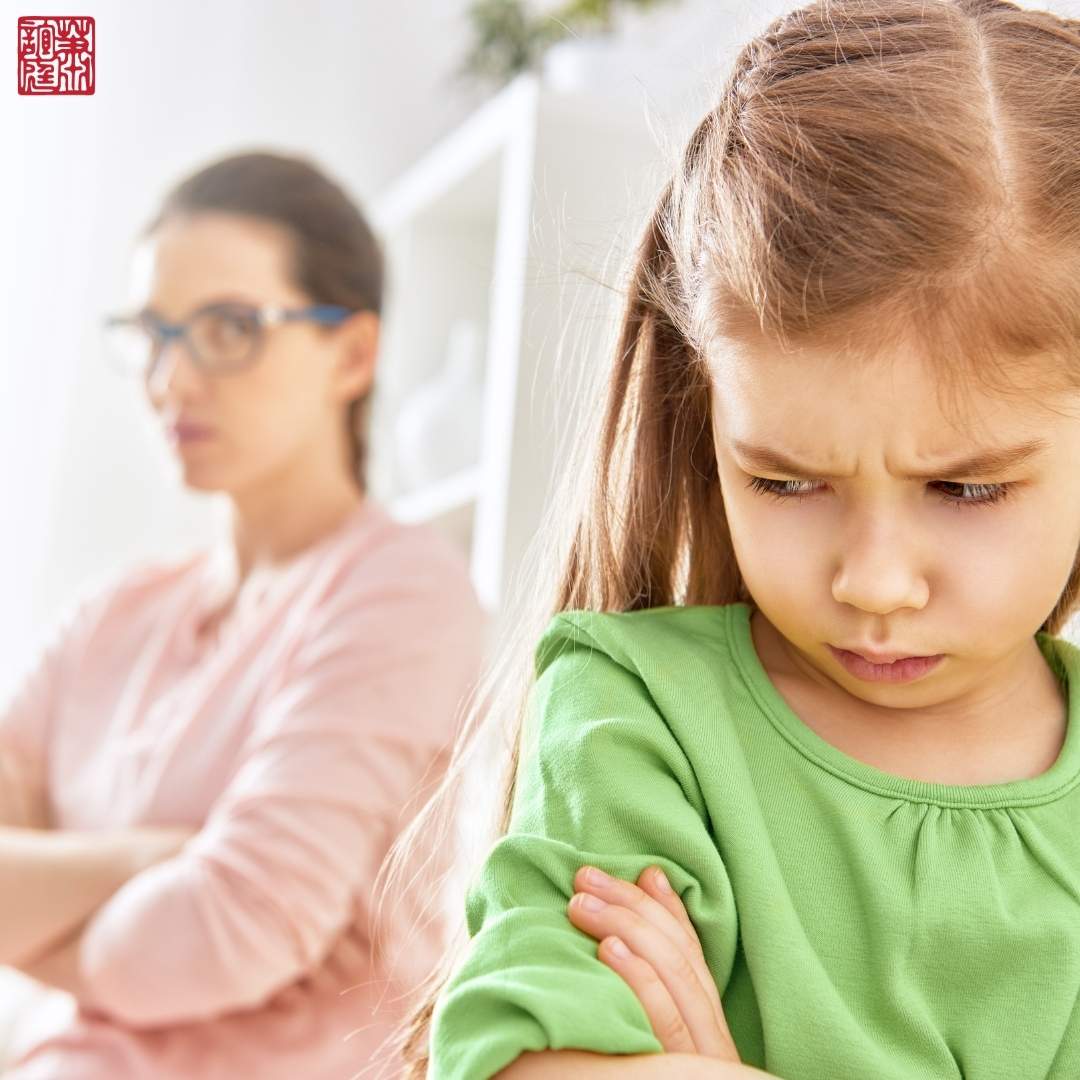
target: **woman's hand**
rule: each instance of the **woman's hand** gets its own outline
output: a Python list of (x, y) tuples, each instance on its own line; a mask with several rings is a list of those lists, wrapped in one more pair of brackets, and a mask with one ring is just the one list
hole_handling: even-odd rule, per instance
[(0, 825), (28, 829), (46, 829), (51, 827), (46, 781), (43, 766), (34, 765), (10, 747), (0, 744)]
[(162, 861), (179, 854), (188, 841), (198, 832), (188, 827), (138, 826), (114, 831), (117, 838), (127, 852), (131, 861), (129, 877)]
[[(734, 1063), (741, 1061), (729, 1031), (716, 986), (707, 967), (698, 937), (679, 897), (674, 893), (660, 867), (650, 867), (643, 871), (635, 884), (613, 878), (592, 867), (581, 867), (573, 879), (576, 892), (567, 907), (571, 923), (599, 941), (598, 957), (624, 979), (644, 1006), (654, 1032), (666, 1052), (692, 1053)], [(598, 899), (599, 909), (589, 905)]]

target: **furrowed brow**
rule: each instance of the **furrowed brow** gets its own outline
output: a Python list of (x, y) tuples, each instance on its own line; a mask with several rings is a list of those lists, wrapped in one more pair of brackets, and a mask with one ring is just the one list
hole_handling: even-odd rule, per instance
[[(932, 470), (905, 474), (904, 478), (914, 480), (943, 480), (947, 481), (1000, 475), (1008, 472), (1048, 448), (1048, 443), (1043, 439), (1034, 439), (1011, 447), (987, 448), (965, 458), (943, 464)], [(752, 470), (778, 472), (800, 480), (831, 479), (843, 479), (852, 475), (812, 469), (799, 463), (782, 452), (735, 439), (731, 445), (742, 460), (743, 467)]]

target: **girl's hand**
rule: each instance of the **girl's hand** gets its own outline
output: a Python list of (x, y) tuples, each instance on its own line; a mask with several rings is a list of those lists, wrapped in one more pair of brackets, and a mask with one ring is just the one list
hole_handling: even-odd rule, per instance
[[(588, 866), (580, 868), (574, 879), (575, 893), (567, 908), (572, 925), (599, 940), (598, 957), (624, 979), (644, 1006), (654, 1032), (666, 1051), (701, 1055), (733, 1063), (741, 1061), (724, 1017), (719, 994), (705, 962), (699, 939), (678, 895), (674, 893), (660, 867), (650, 867), (643, 871), (635, 885), (609, 876)], [(594, 900), (601, 901), (598, 910), (588, 905)]]

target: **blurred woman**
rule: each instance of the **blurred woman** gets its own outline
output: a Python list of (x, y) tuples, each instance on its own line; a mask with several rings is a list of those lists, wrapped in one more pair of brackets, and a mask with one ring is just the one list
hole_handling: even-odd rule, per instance
[[(0, 914), (21, 946), (0, 957), (41, 982), (73, 993), (79, 1008), (53, 1031), (16, 1041), (11, 1080), (123, 1080), (127, 1078), (346, 1078), (362, 1070), (397, 1015), (406, 967), (393, 968), (395, 925), (387, 921), (385, 949), (373, 940), (369, 890), (387, 848), (445, 765), (456, 719), (480, 672), (484, 621), (460, 551), (430, 526), (398, 524), (365, 490), (366, 418), (373, 385), (383, 284), (380, 249), (361, 213), (339, 186), (305, 160), (253, 152), (220, 160), (185, 180), (169, 196), (143, 235), (143, 274), (134, 312), (108, 322), (117, 347), (140, 378), (190, 488), (227, 495), (233, 521), (229, 540), (187, 558), (125, 570), (74, 608), (0, 719), (0, 749), (26, 792), (40, 791), (47, 821), (12, 818), (0, 836), (0, 857), (34, 859), (43, 903)], [(435, 960), (437, 934), (407, 945), (411, 975)], [(114, 844), (86, 868), (86, 845), (107, 838)], [(50, 880), (71, 902), (47, 913)]]

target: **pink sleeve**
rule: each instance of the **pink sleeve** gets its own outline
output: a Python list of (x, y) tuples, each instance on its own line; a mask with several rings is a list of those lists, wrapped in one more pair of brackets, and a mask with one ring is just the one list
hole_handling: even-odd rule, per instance
[(108, 584), (99, 583), (69, 607), (51, 629), (42, 646), (6, 701), (0, 701), (0, 748), (16, 756), (16, 760), (37, 769), (44, 768), (47, 761), (51, 727), (57, 704), (62, 696), (65, 673), (71, 670), (94, 624), (115, 588), (115, 583), (111, 578)]
[(58, 684), (65, 666), (66, 633), (59, 627), (35, 658), (32, 665), (17, 684), (12, 699), (0, 708), (0, 824), (28, 824), (35, 821), (49, 802), (48, 738), (56, 706)]
[(357, 898), (366, 912), (368, 890), (399, 823), (397, 816), (436, 755), (452, 737), (459, 705), (475, 678), (482, 617), (466, 600), (467, 581), (451, 586), (434, 566), (401, 563), (366, 568), (363, 584), (341, 586), (324, 610), (315, 614), (304, 646), (278, 684), (246, 748), (244, 761), (200, 832), (178, 856), (134, 876), (95, 914), (82, 939), (80, 966), (92, 1006), (131, 1026), (172, 1025), (257, 1006), (321, 963), (337, 934), (356, 916)]
[(6, 750), (13, 751), (21, 757), (41, 761), (46, 757), (47, 735), (55, 706), (57, 685), (63, 666), (65, 635), (61, 632), (55, 632), (17, 684), (11, 698), (0, 710), (0, 741)]

